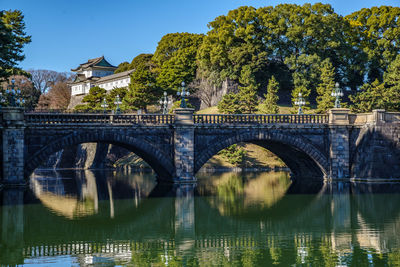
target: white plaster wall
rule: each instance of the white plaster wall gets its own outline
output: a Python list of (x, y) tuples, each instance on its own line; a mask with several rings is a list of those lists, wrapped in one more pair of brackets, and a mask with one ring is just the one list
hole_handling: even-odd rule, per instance
[(124, 78), (122, 79), (121, 79), (99, 84), (101, 85), (98, 86), (107, 90), (111, 90), (115, 88), (127, 87), (129, 85), (130, 81), (130, 79), (128, 78)]
[(71, 95), (75, 95), (82, 94), (84, 93), (83, 88), (81, 84), (77, 85), (75, 85), (71, 87)]
[(82, 73), (84, 73), (86, 78), (93, 76), (92, 75), (92, 71), (91, 70), (87, 70)]

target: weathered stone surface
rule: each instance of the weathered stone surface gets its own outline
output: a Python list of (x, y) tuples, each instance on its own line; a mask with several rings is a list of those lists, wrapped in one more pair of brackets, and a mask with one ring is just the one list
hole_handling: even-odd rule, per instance
[(180, 126), (175, 128), (174, 135), (174, 154), (175, 172), (175, 176), (174, 180), (181, 181), (193, 181), (195, 180), (194, 176), (195, 172), (194, 165), (194, 127), (189, 125), (187, 126)]
[(295, 177), (320, 180), (325, 177), (334, 179), (367, 178), (382, 178), (387, 179), (400, 178), (400, 126), (398, 113), (388, 113), (378, 110), (370, 114), (347, 114), (348, 110), (343, 109), (330, 112), (337, 118), (329, 119), (330, 123), (305, 123), (301, 124), (281, 123), (245, 123), (241, 121), (237, 123), (193, 123), (191, 109), (177, 111), (177, 119), (175, 123), (161, 125), (149, 124), (120, 125), (116, 124), (95, 124), (83, 123), (73, 126), (66, 124), (26, 124), (18, 119), (20, 115), (9, 115), (13, 112), (22, 112), (9, 109), (7, 115), (1, 114), (1, 161), (3, 168), (3, 181), (11, 183), (23, 183), (23, 176), (28, 177), (33, 170), (55, 152), (78, 146), (83, 143), (95, 143), (96, 149), (81, 150), (86, 158), (83, 168), (102, 167), (110, 144), (122, 147), (133, 152), (145, 160), (155, 171), (161, 179), (178, 182), (193, 181), (195, 173), (213, 156), (222, 149), (239, 142), (250, 142), (265, 147), (282, 159), (292, 171)]
[(2, 164), (3, 182), (9, 184), (16, 185), (24, 183), (24, 150), (25, 146), (24, 141), (24, 132), (25, 128), (23, 118), (23, 110), (19, 108), (4, 108), (1, 115), (2, 119)]
[(366, 125), (361, 129), (353, 147), (353, 155), (351, 159), (351, 166), (353, 177), (358, 178), (390, 179), (395, 178), (400, 178), (400, 144), (399, 140), (400, 130), (400, 125), (392, 124), (378, 126), (376, 125)]

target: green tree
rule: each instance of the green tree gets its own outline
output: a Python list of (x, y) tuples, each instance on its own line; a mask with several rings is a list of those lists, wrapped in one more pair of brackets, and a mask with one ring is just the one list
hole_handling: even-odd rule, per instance
[[(128, 92), (128, 88), (126, 87), (122, 87), (120, 88), (115, 88), (110, 91), (106, 96), (106, 100), (108, 105), (108, 109), (114, 110), (116, 107), (117, 106), (113, 103), (116, 101), (117, 96), (117, 94), (122, 102)], [(119, 106), (121, 110), (125, 110), (130, 109), (125, 105), (123, 104)]]
[(293, 73), (293, 78), (294, 88), (292, 92), (292, 103), (294, 104), (298, 97), (300, 92), (305, 99), (307, 104), (310, 103), (309, 99), (310, 95), (315, 97), (316, 87), (319, 83), (321, 59), (317, 54), (309, 55), (303, 54), (298, 57), (294, 55), (289, 57), (285, 60), (285, 63), (288, 64), (289, 68)]
[(106, 96), (106, 90), (100, 87), (96, 86), (95, 86), (91, 88), (90, 87), (89, 94), (85, 95), (82, 100), (82, 103), (86, 103), (84, 104), (76, 105), (75, 110), (91, 110), (95, 111), (98, 110), (102, 110), (101, 104)]
[(218, 73), (220, 82), (228, 78), (239, 83), (239, 79), (245, 66), (250, 66), (251, 71), (255, 78), (257, 89), (265, 87), (269, 78), (273, 75), (277, 78), (283, 89), (287, 90), (292, 88), (292, 81), (286, 60), (292, 57), (296, 59), (302, 56), (309, 56), (316, 55), (322, 60), (329, 58), (336, 70), (337, 80), (354, 89), (363, 83), (363, 69), (365, 59), (349, 21), (335, 13), (330, 5), (317, 3), (313, 5), (307, 3), (302, 6), (291, 4), (284, 4), (256, 9), (252, 7), (242, 7), (231, 11), (225, 16), (220, 16), (208, 24), (211, 29), (205, 37), (198, 54), (199, 65), (202, 75)]
[(368, 59), (367, 70), (368, 82), (372, 82), (376, 79), (382, 81), (383, 75), (387, 67), (396, 57), (400, 52), (400, 45), (399, 41), (400, 33), (400, 7), (380, 6), (381, 7), (364, 8), (345, 17), (349, 21), (355, 32), (359, 37), (358, 44), (366, 54)]
[(360, 92), (353, 96), (350, 96), (350, 100), (354, 103), (351, 107), (352, 111), (357, 112), (370, 112), (374, 109), (384, 109), (388, 110), (391, 102), (390, 96), (387, 92), (384, 83), (379, 82), (379, 80), (376, 80), (372, 83), (366, 83), (360, 88)]
[(152, 60), (153, 54), (146, 54), (142, 53), (137, 56), (131, 61), (129, 69), (136, 69), (137, 67), (142, 65), (145, 64), (145, 65), (148, 64), (150, 68), (154, 68), (154, 64)]
[(182, 81), (189, 85), (195, 78), (197, 69), (196, 58), (198, 49), (203, 39), (203, 35), (199, 34), (181, 33), (172, 33), (163, 36), (158, 45), (153, 57), (153, 60), (157, 66), (156, 72), (157, 74), (157, 83), (161, 88), (176, 90), (180, 87)]
[(268, 82), (267, 93), (268, 94), (264, 94), (265, 99), (263, 103), (260, 106), (261, 111), (267, 114), (278, 114), (279, 112), (279, 108), (277, 104), (279, 98), (277, 94), (277, 93), (279, 89), (279, 84), (273, 75)]
[(6, 80), (6, 78), (12, 75), (22, 74), (28, 76), (30, 75), (15, 66), (26, 57), (23, 54), (23, 48), (26, 44), (31, 42), (31, 36), (26, 35), (25, 30), (25, 26), (24, 17), (21, 11), (17, 10), (11, 10), (7, 11), (0, 11), (0, 76), (0, 80)]
[(123, 62), (119, 64), (117, 68), (114, 72), (116, 75), (116, 73), (120, 73), (125, 71), (130, 70), (130, 64), (127, 62)]
[(222, 156), (231, 164), (235, 166), (240, 166), (244, 164), (245, 158), (247, 154), (243, 147), (236, 144), (234, 144), (220, 151), (218, 154)]
[[(247, 79), (251, 74), (256, 80), (255, 84), (257, 91), (259, 83), (264, 80), (266, 76), (265, 70), (268, 64), (268, 58), (263, 39), (263, 32), (257, 16), (256, 8), (244, 6), (231, 11), (225, 16), (220, 16), (208, 24), (211, 29), (208, 33), (199, 49), (198, 55), (200, 72), (202, 76), (208, 78), (212, 77), (214, 82), (221, 82), (228, 79), (238, 82), (242, 75), (247, 75), (242, 79)], [(249, 86), (249, 84), (240, 84), (243, 86)], [(214, 74), (218, 72), (218, 77)]]
[(151, 61), (147, 61), (143, 60), (135, 66), (135, 71), (131, 75), (131, 81), (127, 92), (123, 100), (123, 104), (125, 108), (135, 110), (142, 109), (145, 111), (147, 110), (147, 106), (156, 102), (161, 95), (161, 90), (156, 84), (156, 76), (153, 70), (153, 66)]
[(383, 76), (383, 81), (382, 83), (376, 80), (372, 83), (368, 83), (363, 85), (360, 92), (353, 96), (350, 96), (350, 100), (354, 103), (351, 107), (353, 111), (358, 112), (369, 112), (375, 109), (384, 109), (388, 111), (399, 111), (400, 109), (400, 54), (387, 68), (387, 69)]
[(327, 59), (322, 62), (321, 67), (321, 74), (320, 79), (321, 81), (316, 90), (318, 95), (316, 99), (317, 101), (317, 113), (324, 113), (329, 109), (334, 107), (335, 98), (331, 96), (332, 91), (335, 85), (334, 79), (335, 77), (335, 71), (329, 59)]
[(241, 72), (241, 76), (239, 80), (240, 83), (244, 85), (245, 86), (239, 86), (239, 94), (238, 94), (241, 113), (250, 113), (248, 114), (254, 113), (257, 109), (258, 104), (257, 91), (257, 86), (254, 75), (252, 73), (250, 66), (246, 65), (248, 66), (243, 67)]
[(384, 75), (384, 82), (389, 86), (394, 88), (394, 90), (400, 91), (400, 53), (392, 63), (388, 66), (387, 70)]
[(225, 94), (221, 100), (218, 104), (218, 110), (220, 113), (227, 114), (241, 114), (241, 111), (239, 99), (238, 95), (233, 93), (228, 93), (230, 94)]

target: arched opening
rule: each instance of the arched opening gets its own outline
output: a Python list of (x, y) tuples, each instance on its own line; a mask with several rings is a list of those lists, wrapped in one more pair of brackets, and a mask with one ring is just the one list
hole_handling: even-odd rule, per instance
[[(122, 135), (99, 133), (87, 133), (79, 135), (71, 134), (55, 140), (35, 150), (33, 154), (30, 150), (31, 155), (26, 155), (26, 160), (25, 177), (29, 177), (34, 170), (48, 160), (51, 155), (57, 152), (65, 149), (67, 150), (75, 147), (80, 144), (95, 143), (104, 150), (107, 149), (109, 144), (123, 148), (126, 150), (131, 151), (146, 162), (154, 171), (156, 173), (159, 180), (167, 180), (172, 177), (174, 170), (172, 158), (168, 155), (153, 145), (141, 139), (137, 139), (133, 137)], [(90, 155), (95, 159), (96, 155)], [(93, 153), (99, 152), (101, 154), (98, 150)]]
[(289, 135), (282, 133), (250, 133), (246, 132), (223, 140), (217, 139), (213, 142), (208, 144), (207, 148), (202, 151), (196, 151), (195, 160), (195, 172), (198, 172), (205, 163), (220, 151), (231, 146), (232, 145), (240, 143), (251, 143), (262, 147), (270, 151), (282, 160), (290, 170), (294, 179), (316, 180), (320, 181), (328, 175), (328, 160), (322, 151), (312, 144), (306, 139), (299, 136)]

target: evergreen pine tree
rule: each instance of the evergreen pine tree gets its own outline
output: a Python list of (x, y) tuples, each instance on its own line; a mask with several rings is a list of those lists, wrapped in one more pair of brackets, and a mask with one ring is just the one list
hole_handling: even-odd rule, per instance
[(100, 110), (102, 109), (101, 104), (106, 95), (106, 90), (98, 86), (95, 86), (91, 88), (90, 87), (89, 94), (85, 95), (82, 100), (82, 103), (86, 103), (84, 104), (76, 105), (75, 110)]
[(279, 84), (273, 75), (268, 81), (267, 94), (264, 94), (265, 100), (262, 104), (261, 106), (261, 110), (267, 114), (275, 114), (279, 113), (279, 108), (277, 104), (279, 98), (277, 94), (277, 93), (279, 89)]
[(257, 88), (255, 78), (251, 71), (250, 66), (246, 66), (242, 69), (239, 81), (239, 82), (245, 86), (239, 86), (239, 95), (238, 93), (239, 102), (241, 113), (245, 113), (249, 114), (254, 113), (257, 111), (258, 102), (257, 93)]
[(325, 59), (321, 65), (321, 78), (320, 76), (321, 81), (316, 89), (318, 95), (316, 99), (317, 103), (317, 113), (324, 113), (329, 109), (334, 107), (335, 98), (331, 96), (332, 91), (334, 88), (335, 84), (334, 82), (335, 72), (334, 68), (329, 59)]
[(240, 87), (239, 95), (239, 102), (241, 113), (247, 114), (251, 114), (256, 112), (257, 111), (258, 101), (257, 94), (257, 90), (254, 85), (251, 84), (251, 85)]
[(218, 110), (220, 113), (227, 114), (240, 114), (241, 112), (239, 100), (239, 98), (237, 94), (229, 93), (230, 94), (225, 94), (221, 100), (218, 104)]
[(161, 90), (156, 86), (155, 79), (155, 74), (151, 70), (149, 62), (145, 62), (137, 66), (135, 70), (131, 75), (131, 81), (127, 92), (123, 100), (123, 104), (125, 108), (135, 110), (142, 109), (146, 111), (148, 105), (155, 103), (161, 95)]

